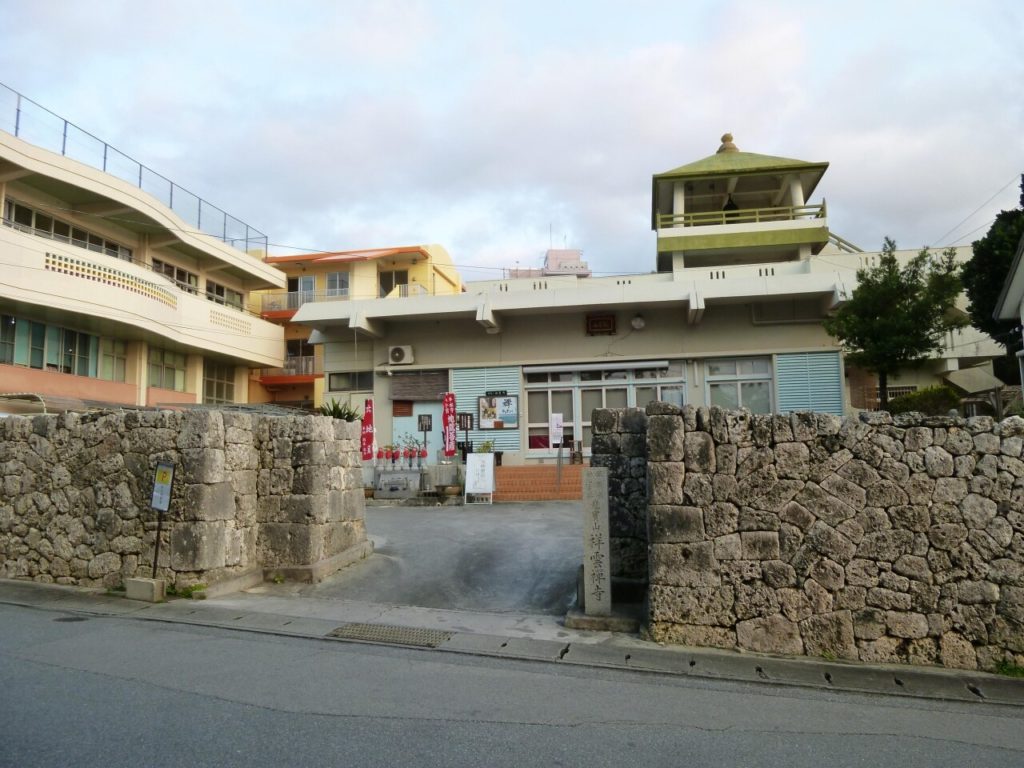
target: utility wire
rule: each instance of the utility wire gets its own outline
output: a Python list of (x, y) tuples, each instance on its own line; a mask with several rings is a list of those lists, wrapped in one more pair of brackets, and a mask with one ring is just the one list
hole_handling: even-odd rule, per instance
[(951, 229), (940, 237), (935, 239), (933, 242), (941, 242), (996, 198), (1008, 187), (1016, 181), (1020, 176), (1016, 175), (987, 200)]

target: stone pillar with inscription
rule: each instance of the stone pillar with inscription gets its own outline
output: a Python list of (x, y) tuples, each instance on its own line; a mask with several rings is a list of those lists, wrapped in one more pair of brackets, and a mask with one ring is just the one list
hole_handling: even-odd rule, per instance
[(583, 506), (583, 553), (584, 610), (587, 616), (610, 616), (612, 608), (609, 535), (608, 469), (604, 467), (584, 469)]

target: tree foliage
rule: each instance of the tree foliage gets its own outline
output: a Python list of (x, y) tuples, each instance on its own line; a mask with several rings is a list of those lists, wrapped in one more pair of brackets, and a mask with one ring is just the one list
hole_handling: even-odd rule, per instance
[(1009, 272), (1017, 246), (1024, 234), (1024, 175), (1021, 176), (1020, 208), (1000, 212), (985, 236), (973, 243), (973, 258), (963, 266), (962, 279), (970, 303), (968, 308), (973, 326), (990, 336), (1010, 351), (1020, 349), (1021, 336), (1018, 330), (1018, 321), (994, 320), (993, 314), (1006, 277)]
[(860, 269), (857, 273), (858, 284), (849, 301), (823, 323), (827, 332), (840, 341), (850, 362), (878, 374), (882, 409), (888, 407), (888, 377), (900, 369), (919, 362), (944, 348), (945, 333), (968, 324), (964, 318), (951, 310), (962, 288), (953, 248), (935, 256), (925, 248), (901, 268), (895, 255), (896, 243), (886, 237), (878, 264), (870, 269)]

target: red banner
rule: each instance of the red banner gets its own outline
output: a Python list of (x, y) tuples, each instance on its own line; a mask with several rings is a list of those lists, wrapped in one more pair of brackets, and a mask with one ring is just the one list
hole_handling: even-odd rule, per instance
[(360, 443), (362, 460), (367, 461), (374, 459), (373, 451), (374, 437), (373, 399), (366, 399), (364, 405), (364, 413), (362, 418), (361, 437)]
[(446, 457), (453, 457), (456, 453), (456, 401), (454, 393), (448, 391), (444, 396), (443, 401), (442, 424), (442, 430), (444, 445), (443, 451)]

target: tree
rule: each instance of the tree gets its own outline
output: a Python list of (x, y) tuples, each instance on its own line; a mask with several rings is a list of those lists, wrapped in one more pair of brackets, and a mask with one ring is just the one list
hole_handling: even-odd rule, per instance
[(968, 308), (973, 326), (991, 337), (1006, 348), (1008, 352), (1013, 352), (1020, 348), (1021, 340), (1017, 321), (1003, 321), (994, 319), (993, 314), (1006, 277), (1009, 272), (1017, 246), (1024, 234), (1024, 175), (1021, 176), (1020, 208), (1000, 212), (984, 237), (974, 242), (972, 259), (963, 266), (962, 279), (970, 304)]
[(896, 243), (886, 237), (878, 266), (857, 271), (858, 284), (849, 301), (823, 323), (827, 332), (840, 341), (850, 362), (878, 374), (881, 408), (888, 408), (888, 377), (902, 368), (918, 363), (944, 348), (945, 333), (967, 325), (967, 320), (951, 310), (962, 288), (953, 248), (937, 256), (924, 249), (901, 269), (895, 255)]

